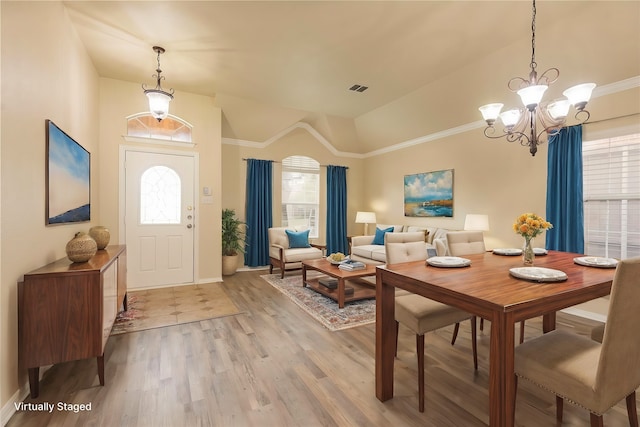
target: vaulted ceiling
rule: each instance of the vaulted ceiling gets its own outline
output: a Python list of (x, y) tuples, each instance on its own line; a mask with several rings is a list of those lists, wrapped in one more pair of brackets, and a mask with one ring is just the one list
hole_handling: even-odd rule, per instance
[[(167, 50), (161, 57), (165, 88), (213, 96), (225, 115), (224, 136), (252, 140), (263, 140), (298, 121), (307, 121), (347, 151), (367, 152), (387, 145), (479, 120), (477, 105), (509, 98), (505, 82), (515, 75), (526, 77), (531, 53), (531, 3), (527, 1), (255, 1), (64, 1), (71, 19), (100, 76), (152, 85), (156, 58), (151, 46), (160, 45)], [(540, 70), (556, 66), (569, 76), (561, 85), (562, 89), (587, 79), (603, 85), (640, 74), (640, 57), (638, 45), (640, 21), (639, 2), (537, 1), (537, 56)], [(364, 93), (347, 90), (355, 84), (369, 87)], [(383, 130), (391, 126), (403, 129), (387, 136)], [(595, 67), (604, 60), (608, 67)]]

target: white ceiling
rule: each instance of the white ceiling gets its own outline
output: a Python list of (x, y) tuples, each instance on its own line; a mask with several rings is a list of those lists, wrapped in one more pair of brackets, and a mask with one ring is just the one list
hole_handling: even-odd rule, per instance
[[(389, 104), (470, 64), (479, 61), (518, 39), (530, 49), (531, 1), (289, 1), (65, 1), (69, 15), (100, 76), (152, 85), (157, 60), (151, 46), (159, 45), (167, 49), (160, 62), (164, 77), (163, 88), (208, 95), (226, 95), (311, 113), (354, 119)], [(539, 1), (537, 19), (538, 32), (571, 16), (590, 2)], [(519, 73), (526, 75), (529, 51), (517, 57)], [(369, 86), (367, 91), (358, 94), (347, 89), (354, 84)]]

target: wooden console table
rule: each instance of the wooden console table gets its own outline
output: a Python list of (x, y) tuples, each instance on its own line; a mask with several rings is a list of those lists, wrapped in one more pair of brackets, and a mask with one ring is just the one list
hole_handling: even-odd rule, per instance
[(39, 367), (74, 360), (96, 357), (100, 384), (104, 386), (104, 349), (117, 313), (122, 305), (126, 310), (126, 246), (115, 245), (99, 251), (86, 263), (72, 263), (66, 257), (24, 275), (24, 282), (18, 284), (18, 306), (19, 358), (20, 368), (28, 370), (31, 398), (39, 395)]

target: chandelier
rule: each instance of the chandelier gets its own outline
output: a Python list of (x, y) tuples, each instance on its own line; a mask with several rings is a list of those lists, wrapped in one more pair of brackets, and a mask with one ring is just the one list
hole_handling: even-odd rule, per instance
[(169, 109), (169, 104), (173, 97), (174, 90), (170, 88), (170, 92), (164, 91), (161, 86), (161, 80), (165, 78), (161, 75), (162, 71), (160, 67), (160, 54), (165, 53), (165, 49), (158, 46), (153, 46), (153, 50), (157, 53), (157, 65), (156, 74), (153, 75), (157, 80), (155, 89), (147, 89), (145, 83), (141, 84), (145, 94), (148, 98), (149, 104), (149, 110), (152, 116), (160, 122), (162, 120), (167, 117)]
[[(531, 29), (532, 33), (531, 45), (532, 49), (529, 78), (515, 77), (508, 81), (508, 89), (519, 94), (524, 107), (501, 112), (504, 103), (493, 103), (478, 107), (488, 126), (484, 129), (484, 135), (489, 138), (496, 139), (504, 137), (510, 142), (518, 142), (523, 146), (528, 146), (532, 157), (536, 154), (538, 145), (545, 142), (544, 137), (545, 132), (548, 136), (556, 135), (565, 123), (571, 104), (576, 110), (575, 119), (582, 123), (589, 119), (590, 114), (585, 108), (596, 85), (592, 83), (579, 84), (562, 92), (566, 99), (558, 99), (548, 103), (541, 100), (549, 85), (553, 84), (559, 78), (559, 70), (555, 68), (550, 68), (538, 76), (535, 58), (535, 29), (536, 7), (535, 0), (533, 0), (532, 19)], [(499, 117), (504, 127), (502, 134), (497, 134), (494, 125)], [(538, 125), (543, 129), (538, 132)]]

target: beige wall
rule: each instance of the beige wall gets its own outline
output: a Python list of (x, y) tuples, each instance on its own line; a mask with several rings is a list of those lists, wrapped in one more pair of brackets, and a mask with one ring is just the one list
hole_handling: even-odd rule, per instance
[(190, 123), (193, 127), (193, 140), (196, 148), (186, 148), (148, 143), (130, 143), (122, 138), (126, 134), (127, 116), (143, 112), (149, 109), (140, 84), (102, 78), (100, 82), (100, 153), (101, 169), (99, 193), (101, 197), (100, 219), (109, 228), (113, 237), (124, 241), (121, 212), (121, 195), (118, 190), (120, 167), (120, 146), (139, 146), (145, 149), (178, 150), (199, 153), (199, 172), (196, 199), (201, 201), (203, 186), (211, 187), (213, 203), (197, 203), (196, 208), (197, 224), (196, 224), (198, 252), (196, 282), (216, 280), (221, 278), (221, 250), (220, 246), (221, 198), (221, 110), (214, 105), (214, 98), (177, 91), (170, 107), (170, 113)]
[[(522, 242), (511, 228), (516, 216), (527, 211), (545, 215), (546, 161), (546, 146), (541, 146), (536, 156), (532, 157), (526, 148), (502, 141), (487, 140), (480, 129), (365, 159), (365, 192), (366, 208), (376, 212), (379, 223), (436, 226), (451, 229), (463, 229), (466, 214), (489, 214), (490, 230), (484, 234), (488, 248), (519, 246)], [(403, 187), (405, 175), (441, 170), (454, 169), (454, 218), (426, 218), (404, 217), (403, 202)], [(544, 245), (543, 237), (539, 237), (535, 244)]]
[[(79, 230), (85, 231), (98, 220), (100, 205), (99, 193), (98, 132), (98, 76), (83, 47), (75, 35), (63, 6), (59, 3), (41, 2), (36, 8), (31, 2), (2, 2), (2, 114), (1, 145), (2, 152), (1, 175), (2, 194), (1, 207), (1, 242), (2, 246), (0, 300), (0, 406), (4, 406), (26, 381), (26, 371), (18, 371), (17, 332), (17, 283), (25, 273), (64, 256), (66, 243)], [(72, 225), (45, 226), (45, 119), (50, 119), (92, 153), (91, 163), (92, 222)]]

